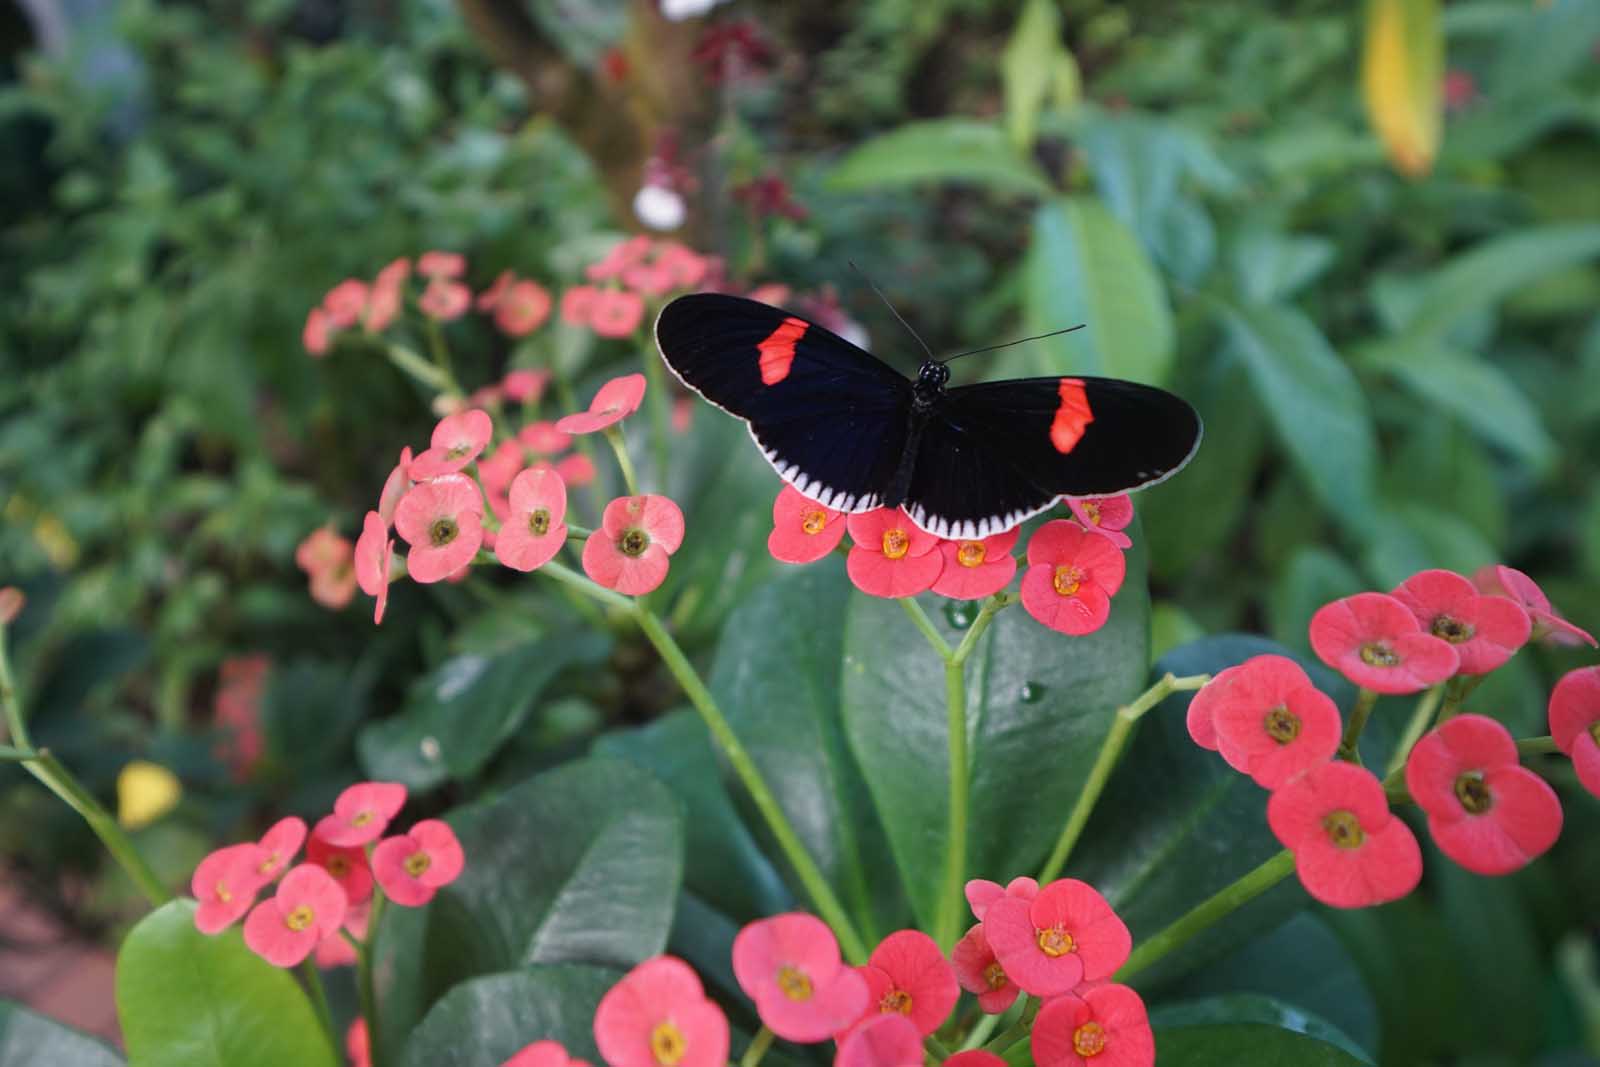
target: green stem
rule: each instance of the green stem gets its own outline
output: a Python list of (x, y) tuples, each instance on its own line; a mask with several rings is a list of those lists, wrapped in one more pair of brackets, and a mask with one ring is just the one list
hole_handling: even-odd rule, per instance
[(1458, 714), (1464, 701), (1485, 679), (1488, 675), (1466, 676), (1457, 675), (1447, 683), (1444, 702), (1436, 720), (1441, 723)]
[(924, 1049), (933, 1056), (936, 1063), (941, 1063), (951, 1055), (950, 1050), (933, 1035), (929, 1035), (924, 1038)]
[(337, 1053), (342, 1048), (333, 1025), (331, 1012), (323, 983), (313, 958), (308, 956), (301, 965), (301, 972), (309, 995), (319, 1021), (327, 1036), (333, 1050)]
[(982, 1047), (1001, 1054), (1013, 1045), (1029, 1036), (1033, 1021), (1042, 1006), (1042, 1000), (1025, 996), (1022, 1012), (1014, 1023)]
[(458, 391), (451, 376), (410, 349), (398, 344), (385, 345), (385, 353), (390, 362), (426, 388), (439, 392), (449, 392)]
[(611, 607), (630, 613), (634, 612), (636, 605), (631, 598), (603, 587), (584, 576), (555, 561), (549, 561), (539, 568), (538, 572), (570, 586), (586, 595)]
[(1001, 592), (988, 599), (980, 610), (979, 614), (967, 631), (962, 640), (950, 656), (951, 662), (964, 663), (974, 649), (978, 640), (992, 622), (996, 613), (1018, 601), (1016, 596), (1006, 592)]
[(616, 456), (629, 496), (639, 496), (637, 475), (627, 451), (620, 429), (614, 425), (605, 428), (603, 433)]
[(953, 653), (950, 646), (938, 632), (931, 620), (916, 599), (911, 597), (904, 597), (897, 600), (925, 638), (943, 660), (948, 661)]
[(752, 1040), (739, 1062), (739, 1067), (757, 1067), (773, 1044), (775, 1036), (766, 1026), (762, 1026)]
[(1544, 736), (1521, 739), (1516, 742), (1517, 749), (1520, 756), (1555, 754), (1560, 751), (1556, 744), (1551, 736)]
[(448, 384), (449, 390), (456, 393), (462, 393), (454, 374), (448, 349), (445, 343), (442, 328), (438, 321), (430, 316), (425, 316), (425, 331), (427, 335), (430, 352), (434, 363)]
[(0, 745), (0, 762), (25, 762), (38, 759), (38, 753), (33, 750), (4, 745)]
[(1337, 753), (1338, 758), (1361, 765), (1361, 761), (1358, 750), (1358, 742), (1378, 698), (1378, 693), (1361, 687), (1356, 703), (1353, 708)]
[(945, 662), (949, 772), (948, 819), (944, 889), (940, 896), (933, 931), (934, 938), (944, 951), (950, 952), (960, 934), (967, 851), (967, 829), (969, 810), (969, 763), (967, 741), (967, 707), (964, 665), (952, 657)]
[(646, 401), (649, 409), (650, 437), (655, 463), (658, 484), (664, 484), (667, 474), (670, 457), (668, 431), (671, 414), (670, 406), (671, 400), (662, 362), (655, 352), (647, 350), (644, 360), (644, 371), (647, 381)]
[(375, 966), (381, 918), (386, 898), (380, 887), (374, 885), (369, 914), (366, 938), (358, 949), (358, 992), (361, 1014), (366, 1025), (370, 1065), (374, 1067), (382, 1067), (383, 1062), (378, 1001), (376, 993)]
[(1123, 982), (1145, 969), (1293, 873), (1295, 866), (1294, 853), (1284, 849), (1195, 907), (1158, 933), (1137, 946), (1125, 964), (1113, 975), (1116, 981)]
[(1385, 774), (1390, 775), (1404, 767), (1411, 749), (1421, 737), (1428, 727), (1445, 694), (1446, 685), (1441, 683), (1428, 689), (1419, 700), (1386, 768)]
[(1177, 677), (1169, 672), (1128, 705), (1117, 708), (1111, 725), (1052, 852), (1038, 876), (1040, 884), (1048, 883), (1059, 876), (1101, 795), (1137, 720), (1174, 692), (1199, 689), (1211, 679), (1209, 675)]
[(968, 1035), (961, 1045), (959, 1051), (967, 1051), (981, 1047), (990, 1037), (1002, 1018), (1002, 1014), (988, 1014), (981, 1019)]
[(847, 913), (794, 830), (761, 773), (741, 743), (687, 657), (653, 612), (638, 606), (633, 616), (697, 711), (757, 807), (778, 844), (823, 919), (833, 928), (846, 958), (857, 964), (864, 963), (868, 952)]

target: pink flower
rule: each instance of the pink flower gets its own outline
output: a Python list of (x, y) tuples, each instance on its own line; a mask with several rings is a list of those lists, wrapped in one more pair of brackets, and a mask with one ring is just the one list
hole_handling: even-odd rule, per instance
[(457, 278), (465, 272), (466, 264), (463, 256), (459, 253), (440, 251), (428, 251), (419, 256), (416, 263), (416, 270), (420, 276), (428, 278)]
[(316, 602), (332, 610), (338, 610), (348, 605), (354, 594), (357, 582), (353, 564), (353, 545), (330, 526), (323, 526), (312, 531), (297, 547), (295, 555), (296, 563), (310, 577), (310, 593)]
[(1109, 618), (1110, 600), (1120, 588), (1127, 568), (1122, 553), (1107, 538), (1087, 533), (1083, 527), (1069, 520), (1055, 520), (1046, 523), (1033, 534), (1028, 546), (1028, 567), (1021, 584), (1021, 600), (1026, 612), (1051, 629), (1077, 636), (1097, 631)]
[(1454, 572), (1437, 569), (1416, 573), (1391, 594), (1409, 609), (1423, 630), (1455, 646), (1460, 660), (1458, 673), (1476, 675), (1485, 674), (1504, 664), (1529, 638), (1531, 624), (1528, 612), (1506, 597), (1480, 594), (1470, 580)]
[(218, 746), (218, 757), (230, 767), (237, 779), (244, 780), (262, 756), (265, 745), (260, 722), (260, 704), (270, 661), (266, 656), (240, 656), (227, 659), (221, 664), (219, 685), (214, 698), (215, 721), (227, 736)]
[(348, 907), (342, 928), (319, 941), (314, 951), (313, 959), (317, 967), (324, 969), (357, 965), (358, 955), (356, 949), (343, 934), (347, 933), (358, 942), (366, 940), (370, 916), (370, 907), (367, 903), (357, 904), (351, 902)]
[(899, 1013), (872, 1015), (856, 1027), (839, 1042), (839, 1049), (834, 1061), (834, 1067), (921, 1067), (923, 1060), (922, 1035), (911, 1021)]
[(405, 259), (395, 261), (380, 271), (369, 292), (362, 318), (362, 326), (370, 333), (381, 333), (399, 316), (403, 298), (403, 284), (409, 273), (409, 264)]
[(608, 289), (599, 291), (590, 310), (590, 325), (599, 336), (614, 338), (624, 338), (633, 334), (642, 321), (645, 308), (643, 299), (636, 293), (618, 289)]
[(1103, 535), (1119, 548), (1124, 550), (1132, 546), (1131, 538), (1122, 531), (1132, 522), (1134, 511), (1130, 497), (1126, 494), (1108, 497), (1064, 498), (1075, 518), (1090, 531)]
[(509, 498), (509, 514), (495, 544), (496, 557), (505, 565), (521, 572), (532, 571), (552, 559), (566, 542), (569, 531), (563, 521), (567, 501), (565, 485), (558, 474), (551, 468), (535, 468), (522, 471), (511, 483)]
[(9, 625), (19, 616), (25, 605), (27, 599), (20, 589), (14, 586), (0, 587), (0, 626)]
[(302, 864), (289, 872), (280, 884), (275, 896), (260, 903), (251, 911), (244, 925), (244, 940), (250, 949), (275, 966), (286, 968), (299, 964), (311, 953), (321, 939), (337, 932), (344, 919), (347, 903), (343, 890), (325, 870), (312, 864)]
[(621, 277), (622, 284), (643, 297), (655, 298), (664, 295), (673, 288), (673, 276), (670, 271), (655, 263), (643, 263), (626, 268)]
[(1066, 995), (1046, 1003), (1034, 1021), (1030, 1045), (1036, 1067), (1152, 1067), (1156, 1062), (1155, 1042), (1144, 1004), (1136, 992), (1123, 985), (1108, 985), (1086, 991), (1082, 996)]
[(961, 987), (976, 995), (980, 1009), (985, 1013), (996, 1014), (1006, 1011), (1014, 1002), (1020, 992), (1019, 987), (1011, 981), (985, 937), (981, 923), (971, 927), (955, 946), (952, 955), (952, 963)]
[(391, 900), (404, 906), (420, 906), (430, 901), (438, 889), (453, 882), (464, 868), (464, 855), (458, 840), (449, 826), (440, 820), (424, 820), (417, 823), (405, 834), (381, 840), (372, 852), (372, 874)]
[(1464, 714), (1453, 717), (1418, 741), (1406, 761), (1405, 780), (1411, 796), (1428, 815), (1429, 831), (1443, 852), (1466, 869), (1482, 875), (1501, 875), (1519, 869), (1552, 847), (1562, 828), (1562, 810), (1555, 791), (1540, 777), (1519, 764), (1515, 741), (1503, 725), (1482, 715)]
[(1088, 884), (1074, 879), (1061, 879), (1042, 887), (1032, 902), (1008, 895), (992, 901), (987, 907), (983, 921), (984, 934), (1007, 975), (1023, 990), (1038, 996), (1051, 996), (1069, 992), (1085, 979), (1095, 980), (1108, 977), (1127, 960), (1132, 945), (1130, 932), (1098, 891)]
[(1401, 601), (1382, 593), (1361, 593), (1325, 605), (1314, 614), (1310, 623), (1310, 642), (1319, 659), (1358, 685), (1379, 693), (1402, 694), (1415, 692), (1450, 678), (1458, 669), (1459, 657), (1454, 646), (1440, 638), (1422, 632), (1414, 615)]
[(667, 274), (670, 287), (676, 289), (692, 289), (700, 285), (706, 278), (710, 265), (708, 258), (675, 241), (666, 241), (659, 245), (655, 264)]
[(559, 453), (571, 444), (572, 438), (570, 434), (557, 429), (556, 423), (548, 421), (537, 421), (524, 426), (518, 433), (518, 442), (536, 455), (554, 455)]
[(585, 542), (582, 557), (583, 571), (598, 584), (626, 595), (643, 595), (659, 586), (668, 573), (670, 556), (681, 545), (684, 534), (684, 520), (680, 508), (669, 498), (657, 494), (613, 499), (603, 511), (601, 528), (593, 532)]
[(1354, 908), (1383, 903), (1404, 897), (1417, 885), (1421, 875), (1421, 853), (1415, 838), (1404, 822), (1390, 813), (1382, 785), (1371, 772), (1348, 762), (1334, 761), (1316, 765), (1271, 794), (1267, 810), (1269, 827), (1281, 843), (1294, 852), (1298, 877), (1312, 897), (1332, 907)]
[(360, 905), (372, 896), (373, 877), (366, 852), (361, 846), (344, 846), (331, 844), (315, 833), (306, 844), (307, 861), (323, 868), (338, 882), (351, 905)]
[(320, 307), (314, 307), (308, 313), (302, 332), (302, 345), (311, 356), (322, 357), (328, 352), (331, 342), (332, 327), (326, 311)]
[(408, 446), (403, 448), (396, 466), (388, 476), (381, 491), (378, 511), (386, 526), (393, 523), (394, 513), (399, 501), (413, 485), (409, 475), (409, 469), (413, 459), (411, 450)]
[(790, 913), (747, 924), (733, 941), (732, 965), (741, 988), (755, 1002), (760, 1019), (775, 1035), (789, 1041), (808, 1043), (822, 1041), (856, 1021), (866, 1012), (868, 992), (866, 982), (855, 970), (842, 964), (838, 944), (830, 928), (816, 917), (801, 913)]
[(964, 888), (964, 893), (975, 918), (981, 922), (985, 916), (988, 905), (1003, 896), (1009, 895), (1030, 902), (1038, 895), (1039, 887), (1036, 880), (1027, 876), (1020, 876), (1013, 879), (1004, 887), (994, 882), (982, 879), (969, 879)]
[(219, 933), (245, 914), (254, 902), (256, 894), (270, 879), (261, 875), (258, 868), (267, 860), (265, 850), (252, 842), (217, 849), (205, 857), (197, 867), (191, 879), (191, 890), (199, 905), (195, 917), (196, 929), (207, 935)]
[(939, 595), (958, 600), (973, 600), (985, 598), (1003, 589), (1009, 584), (1017, 569), (1017, 562), (1011, 551), (1019, 535), (1019, 530), (1013, 529), (981, 540), (944, 541), (938, 546), (944, 560), (941, 574), (931, 589)]
[(1525, 573), (1507, 566), (1485, 566), (1475, 573), (1473, 581), (1479, 590), (1485, 593), (1508, 597), (1526, 610), (1532, 621), (1531, 640), (1546, 640), (1557, 645), (1599, 644), (1591, 634), (1569, 622), (1558, 613), (1538, 585)]
[(554, 468), (569, 488), (579, 488), (592, 484), (596, 477), (596, 470), (592, 460), (586, 455), (580, 453), (565, 457), (557, 461)]
[(400, 501), (396, 510), (396, 530), (411, 546), (407, 561), (409, 575), (419, 583), (428, 584), (445, 578), (471, 563), (483, 540), (482, 516), (483, 502), (478, 487), (465, 476), (452, 475), (429, 482), (416, 484)]
[(491, 509), (500, 517), (500, 510), (492, 507), (492, 498), (497, 495), (503, 495), (514, 478), (524, 467), (526, 453), (521, 443), (515, 440), (506, 440), (501, 442), (489, 456), (478, 460), (478, 476), (486, 492), (491, 498)]
[(1200, 747), (1217, 752), (1219, 746), (1214, 719), (1215, 711), (1225, 700), (1229, 684), (1242, 665), (1236, 665), (1224, 669), (1215, 674), (1191, 699), (1186, 712), (1186, 726), (1191, 737)]
[(684, 961), (670, 956), (656, 956), (636, 966), (603, 996), (594, 1015), (594, 1038), (597, 1046), (608, 1067), (726, 1067), (729, 1042), (728, 1022), (720, 1008), (705, 996), (700, 980)]
[(1332, 758), (1340, 744), (1341, 718), (1334, 701), (1312, 685), (1302, 668), (1284, 656), (1262, 655), (1245, 662), (1230, 680), (1212, 715), (1219, 749), (1233, 767), (1249, 774), (1258, 785), (1274, 790), (1311, 766)]
[(1593, 794), (1600, 797), (1600, 667), (1591, 666), (1570, 671), (1560, 679), (1551, 694), (1548, 706), (1548, 719), (1551, 735), (1557, 747), (1571, 758), (1580, 783)]
[(418, 307), (426, 316), (441, 321), (450, 321), (460, 317), (470, 308), (472, 300), (471, 290), (464, 284), (436, 276), (428, 284), (418, 300)]
[(551, 309), (551, 297), (547, 290), (531, 280), (523, 280), (511, 285), (495, 309), (495, 322), (507, 336), (520, 337), (532, 332), (545, 322)]
[(534, 404), (540, 399), (550, 378), (550, 372), (542, 369), (516, 369), (508, 372), (500, 384), (507, 399), (517, 403)]
[(276, 878), (298, 854), (307, 837), (306, 823), (297, 817), (290, 816), (279, 820), (263, 834), (258, 843), (262, 853), (258, 873), (267, 883)]
[(589, 327), (600, 290), (591, 285), (581, 285), (567, 289), (562, 295), (560, 306), (560, 315), (563, 322), (569, 325), (579, 327)]
[(394, 542), (380, 514), (376, 511), (369, 511), (365, 516), (362, 533), (355, 546), (354, 570), (357, 582), (363, 592), (376, 598), (374, 622), (380, 624), (386, 608), (393, 554)]
[(546, 1039), (535, 1042), (523, 1048), (502, 1064), (501, 1067), (591, 1067), (586, 1061), (570, 1057), (564, 1047), (558, 1042)]
[(645, 235), (640, 235), (617, 242), (601, 261), (586, 267), (586, 275), (590, 281), (605, 281), (620, 277), (623, 271), (647, 258), (654, 244), (653, 239)]
[(906, 1017), (924, 1037), (932, 1033), (945, 1022), (960, 995), (960, 987), (954, 970), (931, 937), (920, 931), (907, 929), (894, 932), (882, 940), (859, 970), (868, 987), (865, 1015), (897, 1013)]
[(995, 1053), (982, 1049), (969, 1049), (951, 1055), (944, 1060), (941, 1067), (1006, 1067), (1007, 1061)]
[(350, 1025), (345, 1036), (345, 1048), (352, 1067), (371, 1067), (370, 1050), (370, 1042), (364, 1018), (357, 1017)]
[(854, 544), (847, 557), (847, 572), (854, 586), (870, 595), (888, 598), (913, 596), (932, 587), (944, 567), (944, 557), (938, 552), (939, 538), (918, 528), (900, 508), (881, 508), (847, 517), (847, 526)]
[(336, 800), (333, 813), (320, 819), (313, 833), (327, 843), (342, 846), (364, 845), (381, 837), (389, 822), (402, 808), (406, 799), (406, 788), (398, 783), (366, 782), (347, 787)]
[(841, 541), (847, 524), (842, 513), (828, 508), (807, 498), (791, 486), (784, 485), (772, 506), (774, 527), (768, 539), (769, 551), (774, 558), (786, 563), (800, 564), (813, 562), (829, 554)]
[(556, 429), (567, 434), (584, 434), (599, 431), (616, 423), (638, 409), (645, 393), (646, 380), (643, 374), (631, 374), (610, 380), (599, 389), (591, 402), (587, 412), (565, 416), (556, 423)]
[(433, 430), (430, 448), (419, 455), (412, 461), (408, 473), (413, 481), (422, 481), (461, 471), (480, 454), (492, 438), (494, 424), (486, 411), (473, 409), (444, 417)]
[(496, 278), (489, 288), (481, 292), (475, 300), (475, 307), (480, 311), (492, 311), (499, 305), (508, 290), (515, 280), (513, 272), (509, 270), (504, 270)]
[(358, 279), (346, 279), (337, 285), (325, 295), (322, 305), (327, 315), (329, 324), (336, 329), (346, 329), (358, 323), (363, 315), (368, 299), (368, 288), (365, 282)]

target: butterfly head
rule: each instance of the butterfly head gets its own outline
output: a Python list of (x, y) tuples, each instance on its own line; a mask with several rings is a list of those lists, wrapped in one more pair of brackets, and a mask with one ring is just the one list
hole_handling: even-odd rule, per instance
[(949, 368), (937, 362), (929, 360), (921, 364), (915, 388), (918, 395), (931, 397), (943, 391), (950, 377)]

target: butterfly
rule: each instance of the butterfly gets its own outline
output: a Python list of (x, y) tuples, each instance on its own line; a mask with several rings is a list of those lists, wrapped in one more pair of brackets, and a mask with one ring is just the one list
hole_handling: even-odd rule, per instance
[(1203, 432), (1200, 417), (1186, 401), (1159, 388), (1115, 379), (1070, 376), (1031, 378), (948, 387), (949, 367), (928, 355), (914, 381), (864, 350), (804, 317), (759, 302), (725, 294), (705, 293), (678, 297), (662, 309), (654, 333), (664, 362), (685, 386), (715, 406), (745, 421), (756, 444), (781, 477), (808, 498), (837, 511), (853, 513), (900, 506), (920, 529), (946, 539), (980, 539), (1004, 531), (1049, 508), (1061, 497), (1109, 496), (1152, 485), (1174, 474), (1194, 455)]

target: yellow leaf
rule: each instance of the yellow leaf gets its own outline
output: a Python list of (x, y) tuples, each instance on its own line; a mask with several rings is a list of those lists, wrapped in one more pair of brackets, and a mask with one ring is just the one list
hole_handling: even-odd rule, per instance
[(118, 814), (119, 822), (128, 829), (139, 829), (156, 821), (175, 807), (182, 795), (182, 788), (178, 778), (169, 770), (161, 765), (146, 761), (133, 761), (122, 768), (117, 780)]
[(1437, 155), (1441, 136), (1443, 41), (1437, 0), (1369, 0), (1362, 77), (1364, 99), (1370, 122), (1396, 167), (1411, 178), (1428, 174)]

